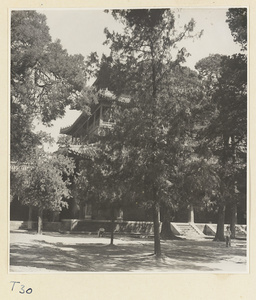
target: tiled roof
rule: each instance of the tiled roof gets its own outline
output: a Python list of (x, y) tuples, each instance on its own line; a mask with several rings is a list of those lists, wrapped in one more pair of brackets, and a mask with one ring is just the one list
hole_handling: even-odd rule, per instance
[(92, 145), (70, 145), (68, 149), (68, 152), (72, 154), (86, 158), (92, 159), (92, 158), (96, 156), (97, 152), (95, 147)]
[[(131, 99), (129, 95), (123, 94), (122, 94), (118, 97), (113, 94), (112, 92), (107, 89), (103, 89), (99, 91), (99, 94), (104, 100), (117, 101), (117, 102), (125, 104), (130, 103)], [(67, 127), (61, 128), (60, 131), (61, 134), (67, 134), (71, 135), (78, 130), (82, 123), (86, 122), (89, 118), (89, 115), (83, 112), (74, 122), (74, 123)]]

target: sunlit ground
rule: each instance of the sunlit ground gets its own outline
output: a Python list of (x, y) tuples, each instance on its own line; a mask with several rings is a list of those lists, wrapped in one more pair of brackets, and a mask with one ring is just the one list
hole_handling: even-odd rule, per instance
[(99, 238), (95, 236), (76, 234), (45, 233), (41, 236), (34, 233), (20, 232), (14, 232), (10, 234), (10, 272), (24, 272), (22, 273), (47, 272), (173, 272), (171, 273), (190, 272), (234, 273), (247, 272), (246, 259), (246, 240), (232, 240), (232, 247), (227, 249), (224, 242), (215, 242), (210, 239), (188, 240), (161, 241), (163, 258), (157, 259), (152, 255), (154, 246), (152, 239), (145, 239), (122, 237), (117, 237), (114, 241), (114, 246), (109, 245), (110, 241), (108, 237)]

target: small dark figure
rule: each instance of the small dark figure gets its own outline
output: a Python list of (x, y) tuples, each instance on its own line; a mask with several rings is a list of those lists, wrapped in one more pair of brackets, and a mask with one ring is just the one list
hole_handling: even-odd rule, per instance
[(227, 225), (226, 230), (224, 233), (226, 241), (226, 247), (231, 247), (231, 233), (229, 225), (228, 227)]
[(100, 228), (98, 231), (98, 237), (103, 237), (105, 232), (105, 229), (104, 228)]

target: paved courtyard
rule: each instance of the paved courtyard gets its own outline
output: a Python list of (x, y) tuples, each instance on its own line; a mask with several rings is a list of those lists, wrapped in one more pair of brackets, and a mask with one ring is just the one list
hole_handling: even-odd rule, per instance
[(36, 273), (55, 272), (170, 272), (174, 273), (187, 272), (238, 273), (243, 272), (247, 272), (246, 259), (246, 240), (232, 240), (232, 248), (226, 248), (225, 243), (221, 242), (215, 242), (210, 239), (188, 240), (161, 241), (163, 255), (162, 259), (157, 260), (152, 256), (153, 248), (153, 239), (144, 239), (124, 237), (117, 237), (114, 241), (114, 246), (109, 245), (110, 239), (106, 237), (100, 238), (88, 235), (74, 234), (44, 233), (42, 236), (35, 233), (21, 232), (12, 232), (10, 235), (10, 272)]

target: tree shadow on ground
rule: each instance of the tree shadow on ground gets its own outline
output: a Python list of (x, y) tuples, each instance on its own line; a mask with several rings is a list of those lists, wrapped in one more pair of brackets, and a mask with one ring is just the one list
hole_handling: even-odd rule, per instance
[(139, 272), (143, 271), (148, 272), (159, 272), (194, 271), (213, 272), (219, 270), (218, 263), (227, 261), (232, 257), (238, 256), (244, 258), (246, 257), (246, 243), (236, 243), (235, 247), (226, 248), (225, 243), (206, 240), (198, 241), (181, 241), (179, 240), (162, 242), (162, 251), (164, 254), (162, 259), (157, 259), (151, 255), (153, 251), (153, 244), (144, 242), (138, 243), (126, 243), (114, 245), (107, 245), (99, 242), (87, 243), (73, 243), (69, 244), (60, 242), (52, 242), (41, 240), (35, 240), (31, 243), (12, 243), (10, 251), (10, 266), (21, 266), (33, 269), (34, 268), (66, 272)]

